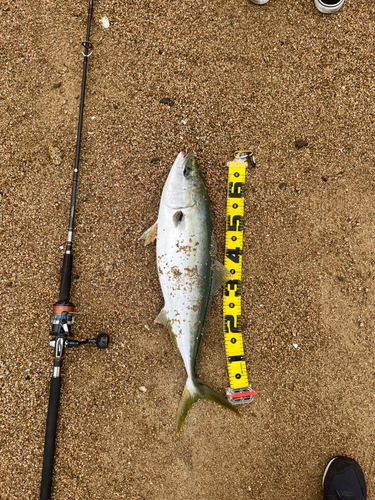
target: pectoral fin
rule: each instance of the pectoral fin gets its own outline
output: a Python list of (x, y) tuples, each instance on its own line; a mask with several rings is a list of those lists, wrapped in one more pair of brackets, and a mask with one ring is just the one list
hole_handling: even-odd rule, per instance
[(179, 352), (178, 349), (175, 336), (172, 330), (172, 328), (165, 311), (163, 307), (156, 319), (155, 318), (154, 323), (159, 324), (161, 324), (165, 326), (169, 332), (171, 337), (172, 343), (176, 351)]
[(145, 240), (145, 246), (152, 242), (156, 239), (157, 235), (158, 222), (155, 223), (155, 224), (143, 233), (139, 240)]

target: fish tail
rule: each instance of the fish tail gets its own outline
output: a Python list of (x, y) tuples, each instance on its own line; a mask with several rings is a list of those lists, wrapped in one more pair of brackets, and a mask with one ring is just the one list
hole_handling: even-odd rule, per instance
[[(227, 399), (207, 385), (202, 382), (199, 378), (194, 377), (188, 385), (189, 379), (185, 387), (180, 402), (177, 414), (177, 423), (176, 428), (177, 432), (177, 436), (179, 436), (182, 426), (191, 407), (198, 399), (208, 399), (215, 402), (239, 415), (240, 415), (238, 411)], [(188, 388), (189, 384), (190, 391)]]

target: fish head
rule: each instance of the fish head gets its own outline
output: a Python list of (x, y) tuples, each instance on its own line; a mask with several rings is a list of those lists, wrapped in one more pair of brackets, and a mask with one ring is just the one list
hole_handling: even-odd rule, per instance
[(164, 187), (162, 197), (163, 202), (171, 209), (180, 209), (192, 207), (200, 202), (201, 199), (206, 197), (206, 192), (202, 175), (195, 158), (191, 153), (180, 152), (175, 161), (172, 167)]

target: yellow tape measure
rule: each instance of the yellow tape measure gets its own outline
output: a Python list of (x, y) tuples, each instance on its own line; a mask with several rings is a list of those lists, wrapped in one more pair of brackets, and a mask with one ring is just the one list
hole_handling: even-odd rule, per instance
[(230, 387), (226, 391), (228, 399), (232, 404), (240, 404), (252, 402), (256, 393), (249, 385), (244, 354), (243, 342), (241, 326), (241, 282), (243, 239), (244, 195), (245, 177), (248, 160), (255, 166), (252, 150), (236, 151), (233, 160), (227, 163), (228, 172), (227, 209), (226, 225), (225, 266), (233, 275), (233, 279), (227, 282), (224, 288), (223, 299), (223, 320), (225, 347)]

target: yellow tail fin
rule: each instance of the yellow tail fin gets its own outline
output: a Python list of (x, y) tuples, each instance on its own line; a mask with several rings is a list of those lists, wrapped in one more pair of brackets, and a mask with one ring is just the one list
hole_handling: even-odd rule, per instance
[(238, 411), (226, 398), (205, 384), (198, 378), (193, 378), (193, 384), (194, 390), (192, 395), (186, 385), (183, 392), (177, 414), (177, 420), (176, 424), (177, 436), (179, 436), (180, 432), (189, 410), (193, 404), (195, 402), (199, 399), (208, 399), (215, 402), (239, 415), (240, 415)]

